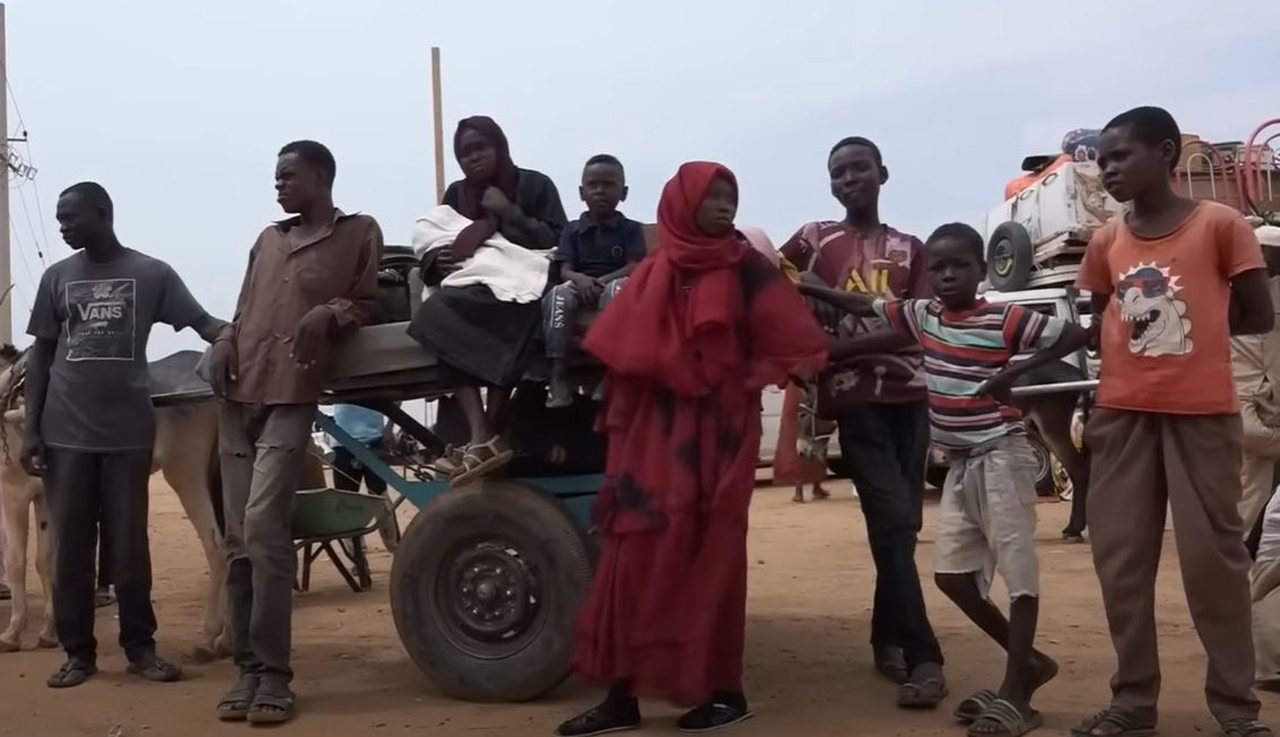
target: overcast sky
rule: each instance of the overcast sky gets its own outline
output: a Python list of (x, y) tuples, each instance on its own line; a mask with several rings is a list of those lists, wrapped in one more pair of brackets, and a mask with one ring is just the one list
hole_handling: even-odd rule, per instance
[[(15, 336), (22, 336), (40, 268), (34, 242), (48, 243), (48, 263), (69, 255), (52, 219), (56, 195), (67, 185), (87, 178), (104, 184), (116, 200), (118, 232), (125, 244), (171, 262), (209, 311), (229, 318), (252, 242), (265, 223), (280, 216), (272, 189), (276, 151), (288, 140), (311, 137), (330, 145), (337, 159), (336, 203), (377, 216), (390, 243), (407, 243), (415, 217), (434, 203), (429, 47), (442, 47), (446, 136), (461, 116), (489, 113), (507, 130), (516, 163), (553, 177), (571, 214), (580, 211), (575, 190), (582, 162), (593, 153), (612, 152), (625, 162), (632, 194), (624, 210), (634, 218), (652, 222), (660, 187), (684, 159), (719, 159), (737, 172), (742, 187), (739, 221), (764, 227), (779, 244), (804, 221), (841, 214), (829, 193), (824, 163), (830, 146), (843, 135), (866, 135), (881, 144), (891, 175), (881, 206), (886, 222), (922, 235), (943, 221), (964, 220), (979, 226), (1026, 154), (1052, 152), (1070, 128), (1099, 126), (1114, 114), (1141, 103), (1167, 106), (1187, 131), (1215, 140), (1241, 140), (1259, 121), (1280, 115), (1277, 0), (1093, 0), (1013, 2), (994, 0), (724, 0), (414, 2), (410, 0), (222, 0), (214, 3), (147, 0), (8, 0), (9, 128), (18, 130), (15, 101), (32, 143), (15, 149), (39, 169), (36, 185), (12, 193)], [(200, 341), (157, 327), (150, 345), (153, 359)], [(447, 152), (448, 179), (459, 170)]]

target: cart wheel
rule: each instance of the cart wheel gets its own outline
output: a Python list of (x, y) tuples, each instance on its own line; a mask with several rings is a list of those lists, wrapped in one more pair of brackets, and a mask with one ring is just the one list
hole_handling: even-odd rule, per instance
[(999, 291), (1006, 292), (1024, 289), (1032, 273), (1033, 247), (1030, 236), (1025, 227), (1018, 223), (1010, 221), (998, 225), (990, 237), (987, 250), (988, 279), (992, 287)]
[(519, 701), (535, 698), (559, 684), (569, 674), (577, 610), (591, 583), (592, 569), (588, 548), (582, 534), (554, 499), (517, 483), (496, 481), (447, 492), (434, 499), (406, 528), (393, 561), (391, 577), (391, 606), (398, 633), (413, 662), (449, 696), (475, 701)]

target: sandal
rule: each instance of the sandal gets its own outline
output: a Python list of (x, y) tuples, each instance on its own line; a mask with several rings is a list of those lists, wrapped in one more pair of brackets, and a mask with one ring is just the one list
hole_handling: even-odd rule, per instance
[[(898, 696), (898, 704), (899, 708), (918, 709), (934, 709), (949, 693), (940, 664), (922, 664), (913, 672), (910, 680), (900, 686)], [(914, 680), (920, 677), (920, 671), (926, 667), (936, 670), (936, 675), (926, 675), (920, 680)]]
[(988, 706), (998, 699), (998, 693), (988, 689), (983, 689), (962, 700), (957, 706), (953, 713), (956, 719), (964, 724), (972, 723), (981, 717)]
[(95, 590), (94, 604), (95, 608), (102, 608), (110, 606), (116, 602), (116, 598), (109, 587), (106, 587)]
[(1237, 718), (1220, 722), (1220, 729), (1223, 737), (1273, 737), (1273, 732), (1263, 723), (1257, 719)]
[[(514, 455), (513, 450), (509, 449), (499, 451), (496, 446), (502, 439), (496, 435), (486, 443), (470, 446), (464, 453), (462, 467), (453, 477), (450, 483), (450, 489), (464, 486), (500, 468), (508, 463)], [(481, 453), (487, 453), (489, 457), (483, 457)]]
[(255, 693), (247, 713), (246, 718), (249, 723), (255, 725), (269, 725), (282, 724), (291, 720), (295, 714), (296, 697), (285, 685), (280, 684), (273, 686), (260, 681), (259, 688)]
[(218, 703), (216, 709), (217, 719), (224, 721), (237, 721), (244, 720), (248, 715), (260, 682), (259, 676), (251, 674), (241, 674), (229, 692), (225, 693)]
[(0, 601), (8, 601), (12, 599), (12, 592), (9, 586), (3, 583), (0, 583)]
[[(1086, 719), (1070, 731), (1071, 737), (1151, 737), (1156, 734), (1155, 725), (1143, 722), (1128, 713), (1111, 706)], [(1107, 732), (1097, 732), (1098, 728), (1104, 726), (1113, 727), (1119, 731)]]
[(127, 673), (139, 676), (149, 681), (166, 683), (178, 681), (181, 677), (181, 670), (178, 666), (168, 662), (157, 656), (153, 656), (148, 660), (132, 662), (126, 668)]
[(1044, 725), (1043, 715), (1034, 710), (1025, 715), (1012, 703), (1004, 699), (996, 698), (987, 707), (978, 719), (973, 722), (967, 733), (971, 737), (1020, 737)]
[(77, 659), (68, 659), (56, 672), (47, 679), (46, 683), (51, 688), (70, 688), (82, 684), (98, 672), (95, 664)]
[(447, 445), (439, 457), (435, 459), (431, 465), (442, 474), (449, 476), (453, 476), (461, 469), (466, 448), (461, 448), (450, 445)]

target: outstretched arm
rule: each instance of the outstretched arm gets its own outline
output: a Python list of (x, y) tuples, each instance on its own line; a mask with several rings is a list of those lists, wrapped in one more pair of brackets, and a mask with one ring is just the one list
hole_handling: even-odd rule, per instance
[(1040, 350), (1027, 359), (1011, 363), (979, 388), (979, 394), (989, 395), (1003, 403), (1007, 403), (1011, 397), (1011, 389), (1018, 378), (1031, 371), (1049, 364), (1085, 347), (1089, 341), (1089, 333), (1075, 323), (1069, 323), (1063, 326), (1062, 333), (1053, 345)]
[(871, 317), (875, 316), (873, 305), (876, 298), (871, 295), (854, 292), (847, 292), (802, 281), (797, 287), (803, 295), (830, 305), (860, 317)]

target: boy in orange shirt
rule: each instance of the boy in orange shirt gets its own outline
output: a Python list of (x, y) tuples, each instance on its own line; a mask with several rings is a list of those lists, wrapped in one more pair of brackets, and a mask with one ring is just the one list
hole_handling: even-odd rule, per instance
[(1102, 363), (1096, 410), (1084, 433), (1094, 461), (1088, 513), (1093, 553), (1118, 664), (1111, 705), (1071, 730), (1075, 737), (1154, 735), (1160, 679), (1153, 597), (1167, 510), (1171, 509), (1187, 600), (1197, 632), (1209, 658), (1206, 691), (1209, 708), (1227, 737), (1270, 737), (1273, 733), (1258, 720), (1259, 703), (1253, 692), (1254, 660), (1250, 626), (1249, 556), (1244, 548), (1239, 510), (1242, 427), (1231, 374), (1229, 336), (1269, 332), (1274, 320), (1259, 243), (1239, 213), (1221, 204), (1183, 199), (1172, 190), (1170, 176), (1180, 157), (1180, 132), (1174, 119), (1161, 108), (1143, 107), (1126, 112), (1108, 123), (1099, 142), (1099, 162), (1107, 191), (1131, 209), (1094, 235), (1076, 285), (1091, 292)]

